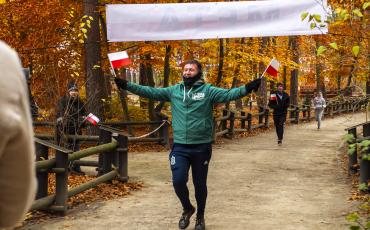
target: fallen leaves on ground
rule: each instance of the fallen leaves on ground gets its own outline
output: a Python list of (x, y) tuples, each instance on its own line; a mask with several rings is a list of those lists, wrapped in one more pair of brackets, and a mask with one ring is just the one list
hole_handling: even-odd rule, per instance
[[(101, 201), (105, 201), (120, 198), (129, 195), (133, 191), (139, 190), (143, 188), (143, 183), (141, 182), (124, 183), (117, 180), (112, 180), (111, 182), (105, 183), (100, 184), (95, 187), (69, 198), (68, 203), (69, 208), (72, 209), (82, 205), (88, 206), (95, 202)], [(27, 213), (23, 226), (29, 224), (40, 223), (52, 218), (60, 217), (59, 215), (47, 212), (39, 211), (35, 211)], [(70, 174), (68, 178), (68, 189), (78, 186), (91, 180), (96, 178), (95, 176), (79, 175)], [(49, 195), (54, 194), (55, 190), (55, 174), (49, 174), (48, 183), (48, 191)], [(73, 218), (73, 216), (66, 216), (63, 218)]]

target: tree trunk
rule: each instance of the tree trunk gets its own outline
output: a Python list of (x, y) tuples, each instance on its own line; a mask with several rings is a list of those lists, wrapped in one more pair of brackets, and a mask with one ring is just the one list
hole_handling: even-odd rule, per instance
[[(291, 97), (290, 103), (296, 106), (298, 105), (298, 69), (295, 69), (291, 71), (290, 86), (290, 99)], [(289, 40), (290, 48), (293, 52), (293, 61), (297, 63), (299, 63), (298, 46), (297, 41), (297, 37), (295, 36), (291, 36), (293, 37), (289, 37)]]
[(341, 83), (342, 79), (339, 73), (337, 76), (337, 94), (340, 95), (341, 95)]
[[(153, 87), (155, 86), (154, 82), (152, 65), (149, 62), (151, 58), (151, 54), (147, 54), (141, 57), (141, 58), (144, 62), (140, 63), (140, 84), (143, 85), (147, 85)], [(144, 102), (144, 100), (140, 99), (140, 107), (143, 108), (147, 107), (148, 109), (148, 113), (150, 121), (151, 120), (155, 120), (154, 101), (150, 99), (148, 99), (148, 103)]]
[[(240, 64), (237, 64), (234, 75), (231, 88), (235, 88), (238, 84), (239, 82), (238, 77), (240, 73)], [(241, 98), (239, 98), (235, 100), (236, 108), (238, 109), (242, 109), (242, 102)], [(244, 38), (241, 38), (239, 42), (240, 45), (245, 43), (245, 42)], [(229, 110), (230, 103), (231, 102), (227, 102), (225, 106), (227, 110), (228, 108)], [(236, 59), (240, 59), (240, 55), (238, 53), (236, 56)], [(241, 51), (241, 48), (238, 48), (239, 51)], [(235, 42), (237, 42), (236, 40)]]
[[(353, 74), (355, 67), (355, 63), (354, 61), (351, 65), (351, 67), (349, 75), (347, 79), (346, 87), (345, 88), (344, 92), (344, 96), (349, 96), (351, 95), (351, 91), (352, 91), (350, 87), (351, 87), (352, 80), (353, 76)], [(356, 58), (355, 59), (356, 61)]]
[[(264, 109), (267, 105), (267, 83), (266, 78), (262, 78), (261, 84), (258, 92), (259, 96), (257, 102), (257, 103), (259, 107), (264, 107)], [(259, 52), (260, 54), (264, 53), (264, 49), (266, 48), (269, 37), (262, 37), (261, 46), (260, 44)], [(264, 63), (262, 62), (261, 61), (258, 65), (258, 73), (259, 77), (264, 71), (266, 67)]]
[(283, 82), (282, 83), (285, 90), (287, 86), (287, 68), (285, 65), (283, 68)]
[(369, 95), (370, 95), (370, 49), (368, 49), (368, 57), (367, 55), (368, 63), (368, 69), (367, 73), (366, 88), (366, 94)]
[[(87, 101), (87, 111), (92, 113), (104, 120), (103, 107), (102, 99), (106, 99), (106, 93), (104, 89), (105, 81), (102, 70), (101, 68), (94, 68), (94, 65), (102, 66), (101, 63), (100, 32), (99, 29), (99, 13), (97, 8), (98, 4), (98, 0), (85, 0), (83, 5), (83, 9), (84, 15), (92, 16), (93, 20), (91, 23), (91, 29), (88, 30), (87, 38), (84, 47), (84, 65), (86, 77), (86, 92), (88, 100)], [(90, 134), (97, 134), (98, 130), (97, 128), (90, 128)]]
[[(171, 46), (169, 45), (166, 46), (166, 51), (164, 63), (164, 75), (163, 86), (164, 88), (169, 86), (170, 68), (170, 64)], [(162, 109), (164, 106), (165, 102), (162, 101), (156, 106), (155, 111), (156, 113), (160, 113)]]
[(219, 86), (222, 80), (223, 74), (224, 55), (224, 41), (223, 39), (219, 39), (219, 56), (218, 73), (216, 82), (216, 86)]

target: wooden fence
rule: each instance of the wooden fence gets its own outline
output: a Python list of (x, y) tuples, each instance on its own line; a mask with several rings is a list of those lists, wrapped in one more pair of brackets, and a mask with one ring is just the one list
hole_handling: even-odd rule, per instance
[[(100, 145), (74, 152), (68, 149), (56, 145), (48, 141), (35, 138), (36, 146), (36, 170), (38, 183), (38, 187), (36, 199), (30, 210), (52, 210), (64, 214), (67, 209), (67, 200), (68, 198), (93, 187), (101, 183), (109, 181), (115, 178), (124, 182), (128, 180), (128, 164), (127, 147), (128, 137), (117, 133), (104, 126), (104, 129), (100, 129), (99, 141)], [(78, 161), (80, 165), (98, 167), (100, 172), (98, 177), (81, 185), (68, 190), (69, 161)], [(55, 173), (56, 177), (55, 182), (55, 194), (48, 195), (48, 177), (50, 173)], [(99, 154), (99, 161), (87, 161), (79, 160), (86, 157)], [(55, 157), (49, 159), (49, 154), (51, 150), (55, 150)]]
[[(271, 110), (260, 107), (258, 113), (254, 114), (243, 111), (223, 110), (222, 116), (214, 119), (214, 141), (219, 136), (230, 138), (234, 137), (235, 133), (240, 132), (249, 132), (255, 129), (266, 128), (270, 125), (269, 119)], [(360, 111), (365, 108), (368, 102), (368, 98), (364, 97), (351, 97), (341, 101), (330, 101), (328, 102), (324, 112), (327, 116), (332, 117), (345, 113)], [(310, 105), (305, 105), (297, 106), (291, 105), (288, 111), (288, 115), (287, 120), (293, 124), (298, 124), (303, 121), (311, 121), (312, 119), (313, 110)]]
[[(353, 151), (349, 151), (348, 156), (348, 170), (350, 174), (355, 174), (358, 170), (358, 165), (360, 169), (360, 184), (365, 184), (367, 185), (370, 179), (370, 159), (363, 156), (370, 154), (370, 148), (364, 151), (358, 151), (360, 143), (366, 140), (370, 140), (370, 121), (363, 123), (345, 129), (352, 138), (348, 139), (347, 141), (349, 145), (355, 145), (352, 147)], [(359, 132), (359, 129), (362, 129), (362, 132)], [(370, 188), (367, 189), (370, 191)]]

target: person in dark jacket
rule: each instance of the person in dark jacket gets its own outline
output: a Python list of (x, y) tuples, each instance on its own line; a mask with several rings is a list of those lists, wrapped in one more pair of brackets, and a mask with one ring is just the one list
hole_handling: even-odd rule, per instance
[(271, 93), (270, 98), (268, 105), (269, 107), (273, 109), (273, 116), (274, 124), (275, 126), (278, 139), (278, 144), (281, 145), (283, 140), (284, 129), (287, 115), (287, 111), (290, 105), (290, 98), (288, 94), (284, 91), (284, 88), (282, 83), (278, 83), (277, 86), (277, 91)]
[(192, 168), (193, 183), (195, 190), (195, 196), (197, 204), (197, 212), (195, 228), (197, 230), (205, 229), (205, 223), (204, 216), (207, 194), (207, 183), (208, 166), (211, 158), (212, 150), (211, 141), (212, 143), (213, 117), (213, 105), (216, 103), (225, 103), (245, 96), (253, 91), (258, 90), (261, 80), (257, 79), (247, 84), (237, 88), (227, 89), (218, 88), (204, 82), (202, 74), (202, 64), (194, 59), (185, 63), (183, 71), (183, 82), (164, 88), (156, 88), (138, 85), (119, 78), (115, 78), (115, 82), (119, 88), (126, 90), (143, 97), (161, 101), (167, 101), (171, 103), (172, 121), (174, 144), (169, 156), (169, 160), (172, 174), (173, 187), (183, 207), (183, 212), (179, 221), (179, 228), (184, 229), (188, 227), (189, 221), (195, 210), (189, 199), (189, 191), (187, 185), (189, 168)]
[[(69, 82), (67, 86), (68, 91), (66, 95), (62, 96), (62, 98), (58, 101), (56, 117), (57, 117), (57, 144), (77, 152), (80, 148), (79, 142), (75, 140), (69, 140), (65, 137), (68, 135), (82, 135), (81, 126), (83, 125), (84, 119), (86, 115), (85, 104), (79, 96), (78, 87), (75, 82)], [(72, 172), (81, 173), (80, 167), (72, 164), (71, 168)]]

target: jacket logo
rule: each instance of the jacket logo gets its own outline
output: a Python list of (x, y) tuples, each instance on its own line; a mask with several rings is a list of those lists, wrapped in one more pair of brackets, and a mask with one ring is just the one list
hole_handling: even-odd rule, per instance
[(205, 96), (205, 93), (199, 92), (201, 93), (193, 93), (192, 95), (192, 99), (195, 100), (203, 100)]
[(173, 155), (170, 160), (170, 164), (173, 165), (177, 164), (176, 163), (175, 157)]

